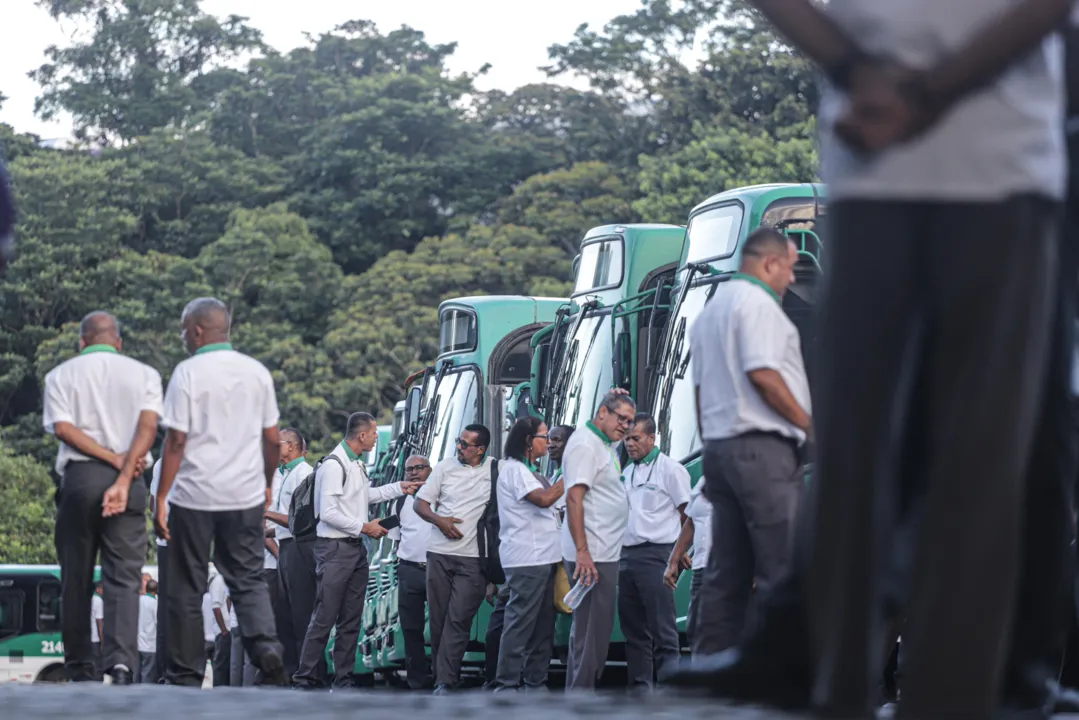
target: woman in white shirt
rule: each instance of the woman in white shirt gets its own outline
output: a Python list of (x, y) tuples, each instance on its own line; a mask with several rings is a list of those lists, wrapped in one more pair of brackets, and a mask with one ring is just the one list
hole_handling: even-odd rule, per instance
[[(716, 650), (710, 647), (706, 636), (698, 626), (702, 615), (707, 615), (707, 611), (702, 612), (702, 607), (708, 605), (708, 592), (702, 597), (701, 592), (711, 547), (712, 505), (702, 492), (704, 483), (700, 480), (693, 489), (690, 502), (686, 510), (686, 521), (683, 525), (679, 538), (672, 552), (664, 578), (666, 583), (671, 589), (675, 589), (682, 571), (691, 567), (690, 606), (686, 629), (694, 656), (710, 654)], [(692, 558), (688, 552), (692, 544)]]
[(554, 506), (563, 493), (563, 482), (559, 480), (551, 485), (536, 469), (536, 461), (548, 452), (547, 426), (538, 418), (521, 418), (511, 429), (505, 444), (505, 458), (499, 469), (497, 496), (500, 525), (500, 554), (508, 591), (494, 687), (496, 691), (523, 688), (527, 690), (545, 687), (552, 653), (555, 617), (554, 596), (555, 573), (561, 557), (558, 513)]

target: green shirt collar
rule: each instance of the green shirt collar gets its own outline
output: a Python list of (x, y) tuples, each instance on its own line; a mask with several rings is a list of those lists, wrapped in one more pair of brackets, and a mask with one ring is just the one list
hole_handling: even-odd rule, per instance
[(101, 352), (118, 354), (118, 350), (114, 346), (103, 344), (93, 344), (85, 347), (80, 353), (80, 355), (84, 355)]
[(533, 472), (538, 472), (538, 465), (533, 462), (526, 461), (525, 464), (528, 469)]
[(762, 280), (754, 276), (741, 272), (737, 272), (731, 277), (733, 279), (746, 281), (756, 285), (766, 291), (777, 303), (781, 303), (780, 297), (774, 289)]
[(612, 445), (613, 441), (606, 436), (604, 432), (599, 429), (591, 420), (586, 422), (586, 427), (602, 440), (608, 446)]
[(229, 342), (222, 342), (220, 343), (214, 343), (203, 346), (196, 350), (195, 355), (222, 350), (232, 350), (234, 346)]
[(645, 464), (650, 464), (656, 460), (660, 453), (658, 447), (653, 447), (653, 449), (644, 457), (639, 460), (634, 461), (634, 464), (638, 465)]
[(352, 450), (345, 441), (341, 441), (341, 446), (344, 450), (347, 456), (350, 461), (355, 461), (361, 457)]
[(281, 463), (280, 467), (284, 471), (290, 471), (303, 462), (305, 458), (301, 456), (288, 463)]

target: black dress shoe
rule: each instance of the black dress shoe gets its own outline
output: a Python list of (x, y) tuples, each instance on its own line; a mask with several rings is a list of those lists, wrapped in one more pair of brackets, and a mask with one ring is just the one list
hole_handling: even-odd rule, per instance
[(436, 696), (441, 696), (450, 694), (451, 690), (450, 686), (443, 684), (438, 684), (434, 689), (432, 694)]
[(284, 687), (288, 685), (288, 679), (285, 672), (282, 655), (275, 647), (270, 646), (263, 649), (258, 655), (257, 665), (261, 673), (260, 686), (271, 686)]
[(772, 653), (757, 653), (731, 648), (718, 654), (682, 662), (660, 680), (669, 686), (699, 690), (736, 702), (762, 704), (786, 710), (808, 710), (810, 703), (810, 675), (807, 667), (785, 664), (778, 659), (783, 655), (782, 649)]
[(133, 684), (133, 678), (131, 670), (121, 667), (116, 667), (109, 671), (110, 676), (112, 681), (112, 685), (122, 686), (131, 685)]

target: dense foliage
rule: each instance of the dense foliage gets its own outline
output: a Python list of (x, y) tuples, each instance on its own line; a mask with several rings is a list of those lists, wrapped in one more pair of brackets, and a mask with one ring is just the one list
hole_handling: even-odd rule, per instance
[(367, 20), (348, 22), (286, 52), (268, 47), (243, 17), (209, 17), (195, 0), (38, 0), (56, 17), (83, 29), (70, 46), (49, 48), (47, 63), (33, 74), (41, 86), (37, 109), (45, 117), (63, 111), (75, 118), (77, 145), (57, 151), (0, 124), (0, 146), (9, 165), (20, 211), (18, 257), (0, 283), (0, 532), (0, 562), (49, 560), (53, 442), (40, 431), (41, 387), (44, 374), (77, 351), (76, 323), (88, 311), (107, 308), (123, 321), (126, 352), (168, 374), (184, 355), (178, 337), (180, 312), (188, 298), (217, 294), (233, 308), (237, 348), (259, 357), (274, 373), (284, 421), (307, 432), (316, 454), (330, 446), (350, 411), (364, 409), (386, 419), (407, 374), (434, 360), (437, 303), (452, 296), (488, 293), (566, 294), (578, 238), (593, 224), (639, 221), (683, 222), (691, 206), (713, 193), (750, 182), (811, 180), (815, 163), (813, 134), (814, 80), (807, 64), (778, 41), (739, 0), (643, 0), (639, 10), (598, 29), (583, 26), (565, 43), (550, 47), (549, 82), (505, 91), (479, 92), (473, 75), (453, 75), (445, 67), (455, 45), (430, 45), (421, 31), (404, 27), (385, 34)]

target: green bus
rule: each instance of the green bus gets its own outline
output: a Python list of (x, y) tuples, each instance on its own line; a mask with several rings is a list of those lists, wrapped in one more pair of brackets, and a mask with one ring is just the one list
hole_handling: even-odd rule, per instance
[[(420, 453), (434, 465), (455, 453), (455, 440), (466, 425), (481, 422), (492, 431), (490, 454), (499, 458), (505, 437), (515, 418), (528, 410), (521, 393), (527, 389), (531, 364), (533, 335), (554, 321), (559, 308), (566, 304), (564, 299), (511, 296), (478, 296), (444, 301), (439, 308), (439, 354), (435, 366), (406, 382), (407, 394), (401, 412), (398, 455), (393, 467), (378, 476), (376, 483), (399, 481), (407, 454)], [(368, 543), (371, 572), (357, 667), (386, 672), (394, 671), (404, 663), (404, 647), (397, 610), (396, 542), (385, 538)], [(483, 643), (491, 607), (484, 605), (474, 622), (465, 664), (474, 667), (484, 663)], [(392, 514), (392, 503), (372, 511), (372, 517)]]

